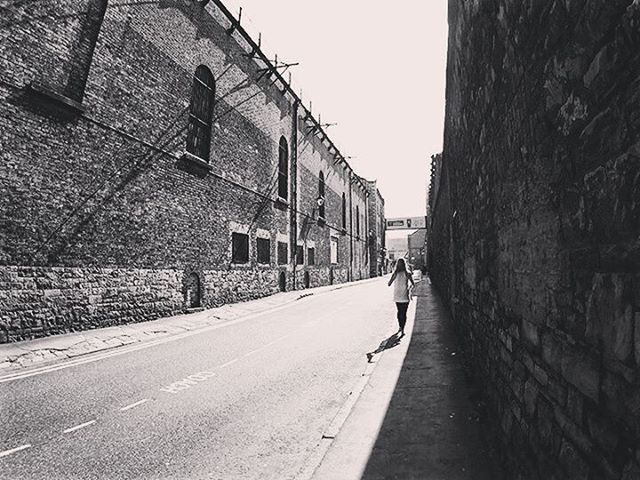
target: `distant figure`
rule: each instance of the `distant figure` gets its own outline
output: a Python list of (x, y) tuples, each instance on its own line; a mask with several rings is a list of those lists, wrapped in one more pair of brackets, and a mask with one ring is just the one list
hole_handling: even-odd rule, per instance
[(401, 337), (404, 336), (404, 330), (406, 323), (406, 317), (410, 299), (409, 282), (412, 288), (416, 286), (415, 285), (411, 275), (407, 270), (404, 259), (398, 259), (396, 263), (395, 269), (388, 283), (389, 287), (394, 283), (394, 301), (397, 307), (397, 317), (399, 325), (399, 332)]

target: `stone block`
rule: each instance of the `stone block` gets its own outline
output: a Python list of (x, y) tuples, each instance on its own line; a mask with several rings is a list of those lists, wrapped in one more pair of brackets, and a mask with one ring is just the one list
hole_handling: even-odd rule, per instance
[(540, 342), (539, 327), (523, 319), (521, 323), (520, 334), (521, 338), (525, 345), (532, 349), (536, 349), (540, 346)]
[(632, 283), (632, 279), (629, 275), (617, 274), (595, 274), (592, 288), (587, 305), (587, 313), (586, 336), (589, 341), (597, 345), (601, 343), (606, 355), (612, 356), (622, 362), (628, 361), (633, 350), (634, 336), (634, 329)]
[(598, 402), (601, 377), (600, 372), (600, 364), (598, 358), (593, 354), (579, 347), (571, 345), (565, 344), (561, 363), (562, 375), (566, 381), (573, 385), (585, 395), (595, 402)]
[(561, 340), (553, 332), (548, 332), (543, 335), (541, 344), (542, 346), (542, 357), (546, 364), (558, 372), (562, 371), (563, 349)]
[(559, 455), (559, 461), (564, 467), (566, 472), (568, 472), (568, 478), (572, 480), (589, 480), (589, 467), (586, 461), (570, 443), (565, 440), (562, 442)]

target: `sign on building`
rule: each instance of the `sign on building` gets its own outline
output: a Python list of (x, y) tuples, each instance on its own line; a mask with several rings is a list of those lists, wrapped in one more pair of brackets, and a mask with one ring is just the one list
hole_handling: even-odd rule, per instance
[(417, 229), (422, 229), (426, 228), (426, 217), (405, 217), (403, 218), (390, 218), (386, 219), (386, 226), (387, 230)]

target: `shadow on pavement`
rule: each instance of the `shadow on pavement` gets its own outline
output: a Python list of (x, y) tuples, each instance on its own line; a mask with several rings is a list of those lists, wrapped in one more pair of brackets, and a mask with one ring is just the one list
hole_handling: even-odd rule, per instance
[(481, 435), (481, 418), (471, 399), (472, 392), (465, 371), (462, 354), (458, 352), (453, 327), (445, 309), (428, 283), (422, 281), (416, 291), (418, 301), (412, 336), (387, 412), (363, 474), (361, 478), (367, 480), (390, 479), (451, 480), (498, 480), (503, 478), (491, 463), (489, 443)]
[(378, 347), (374, 350), (370, 352), (366, 353), (367, 359), (370, 364), (374, 355), (382, 352), (385, 350), (390, 349), (399, 345), (400, 341), (403, 336), (397, 332), (382, 341)]

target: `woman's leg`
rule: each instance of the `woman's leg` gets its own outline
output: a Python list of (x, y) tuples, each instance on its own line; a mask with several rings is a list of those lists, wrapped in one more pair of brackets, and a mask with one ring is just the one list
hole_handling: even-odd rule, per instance
[(407, 316), (407, 311), (409, 304), (410, 303), (397, 303), (397, 308), (398, 312), (397, 316), (400, 329), (401, 332), (404, 333), (404, 329), (406, 324)]

